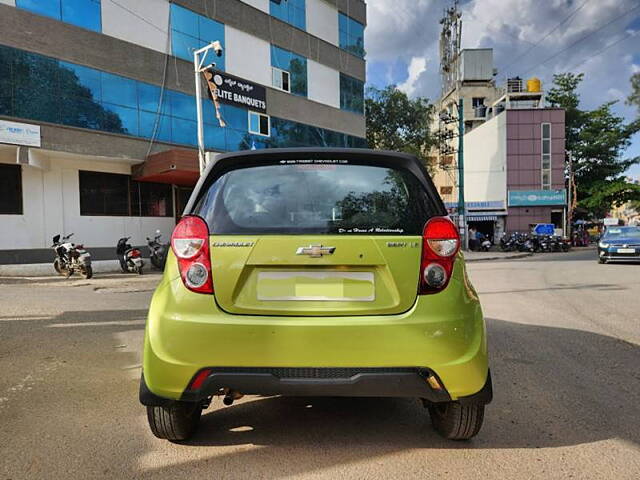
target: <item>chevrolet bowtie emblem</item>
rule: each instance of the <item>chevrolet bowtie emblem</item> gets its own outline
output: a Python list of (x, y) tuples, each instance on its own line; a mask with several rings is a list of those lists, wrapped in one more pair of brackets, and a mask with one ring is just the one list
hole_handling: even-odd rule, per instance
[(334, 253), (336, 247), (327, 247), (320, 245), (311, 245), (307, 247), (299, 247), (296, 252), (296, 255), (307, 255), (313, 258), (321, 257), (324, 255), (330, 255)]

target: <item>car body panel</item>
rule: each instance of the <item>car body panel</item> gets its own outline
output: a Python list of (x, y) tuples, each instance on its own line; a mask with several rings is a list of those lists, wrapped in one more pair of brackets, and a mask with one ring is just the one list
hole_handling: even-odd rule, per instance
[[(269, 315), (320, 315), (324, 316), (388, 314), (406, 312), (416, 301), (422, 238), (410, 236), (314, 235), (269, 235), (259, 236), (213, 235), (210, 239), (213, 281), (216, 289), (216, 302), (221, 309), (229, 313)], [(299, 251), (314, 245), (334, 248), (333, 253), (315, 256)]]

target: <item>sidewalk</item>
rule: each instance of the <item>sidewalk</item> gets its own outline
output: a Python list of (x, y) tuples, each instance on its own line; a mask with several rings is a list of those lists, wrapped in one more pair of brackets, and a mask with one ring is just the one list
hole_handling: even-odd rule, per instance
[[(58, 276), (53, 266), (53, 262), (49, 263), (27, 264), (16, 264), (0, 265), (0, 277), (31, 277)], [(92, 267), (94, 274), (121, 272), (119, 260), (101, 260), (92, 262)], [(144, 271), (155, 270), (148, 258), (144, 258)]]
[(527, 252), (510, 252), (492, 251), (486, 252), (468, 251), (463, 252), (466, 263), (470, 262), (504, 260), (508, 260), (528, 257), (533, 255), (533, 253)]

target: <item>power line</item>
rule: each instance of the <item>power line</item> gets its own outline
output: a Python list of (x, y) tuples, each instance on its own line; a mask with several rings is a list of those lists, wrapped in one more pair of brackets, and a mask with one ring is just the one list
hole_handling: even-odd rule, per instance
[(568, 69), (568, 71), (574, 70), (586, 63), (593, 58), (597, 57), (605, 51), (626, 40), (636, 35), (638, 31), (632, 31), (627, 34), (616, 41), (606, 46), (597, 52), (589, 56), (583, 60), (579, 63)]
[(529, 69), (521, 73), (522, 76), (524, 76), (528, 73), (551, 60), (557, 57), (579, 43), (583, 41), (602, 30), (616, 21), (634, 11), (640, 9), (640, 3), (631, 9), (617, 16), (608, 22), (597, 29), (580, 38), (563, 49), (542, 61), (538, 63)]
[(574, 10), (552, 29), (537, 42), (535, 43), (524, 52), (521, 54), (513, 61), (504, 68), (505, 72), (512, 66), (517, 63), (520, 59), (524, 57), (532, 50), (539, 45), (545, 40), (561, 26), (571, 19), (579, 11), (587, 4), (589, 0), (585, 0), (579, 7)]

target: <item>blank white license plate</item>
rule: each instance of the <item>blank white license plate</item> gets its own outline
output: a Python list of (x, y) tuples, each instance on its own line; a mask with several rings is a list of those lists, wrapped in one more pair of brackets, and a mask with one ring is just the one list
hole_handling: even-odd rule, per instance
[(635, 249), (631, 248), (619, 248), (616, 250), (618, 254), (619, 253), (631, 254), (635, 253)]

